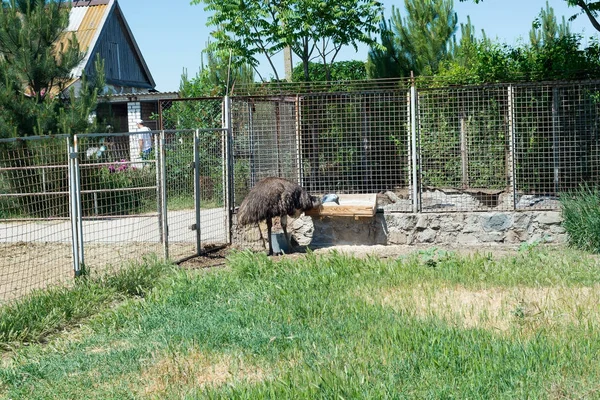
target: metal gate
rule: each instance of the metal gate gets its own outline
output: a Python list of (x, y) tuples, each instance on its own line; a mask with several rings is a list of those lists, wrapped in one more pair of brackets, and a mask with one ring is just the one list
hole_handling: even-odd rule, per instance
[[(163, 101), (160, 105), (160, 126), (176, 128), (161, 130), (160, 151), (163, 187), (161, 203), (164, 210), (163, 231), (165, 247), (165, 256), (177, 262), (182, 262), (230, 243), (231, 219), (229, 172), (227, 158), (230, 138), (229, 119), (221, 117), (228, 112), (227, 99), (219, 98), (207, 98), (203, 99), (188, 99)], [(186, 126), (195, 126), (197, 129), (185, 129)], [(198, 126), (206, 127), (198, 130)]]

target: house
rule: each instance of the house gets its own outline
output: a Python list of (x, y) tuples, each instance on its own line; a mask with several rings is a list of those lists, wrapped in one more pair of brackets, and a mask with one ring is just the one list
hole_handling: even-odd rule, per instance
[(73, 87), (77, 93), (83, 71), (88, 76), (95, 75), (95, 63), (98, 56), (104, 60), (107, 100), (98, 106), (97, 119), (111, 125), (114, 132), (136, 131), (135, 121), (140, 118), (147, 122), (147, 126), (154, 130), (159, 128), (150, 116), (157, 113), (159, 99), (179, 98), (177, 92), (165, 93), (156, 93), (155, 82), (117, 0), (74, 0), (70, 12), (68, 29), (62, 40), (66, 40), (74, 33), (79, 43), (80, 50), (86, 54), (83, 60), (72, 72), (73, 79), (67, 84), (66, 91)]

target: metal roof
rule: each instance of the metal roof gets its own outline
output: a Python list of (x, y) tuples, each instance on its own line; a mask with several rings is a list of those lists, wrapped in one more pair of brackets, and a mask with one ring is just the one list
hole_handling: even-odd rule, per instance
[(91, 60), (92, 52), (99, 38), (103, 27), (111, 14), (117, 12), (121, 15), (125, 28), (125, 34), (129, 35), (134, 49), (138, 56), (142, 66), (146, 73), (150, 81), (151, 85), (155, 85), (153, 78), (129, 27), (116, 0), (81, 0), (77, 1), (73, 1), (69, 16), (69, 24), (66, 30), (61, 36), (56, 44), (58, 51), (68, 46), (68, 43), (75, 34), (81, 52), (85, 53), (85, 57), (81, 63), (72, 72), (73, 79), (64, 86), (68, 87), (80, 78), (85, 67)]
[(151, 92), (147, 93), (126, 93), (114, 94), (103, 96), (103, 100), (107, 102), (114, 103), (136, 101), (148, 101), (167, 100), (180, 99), (179, 92)]

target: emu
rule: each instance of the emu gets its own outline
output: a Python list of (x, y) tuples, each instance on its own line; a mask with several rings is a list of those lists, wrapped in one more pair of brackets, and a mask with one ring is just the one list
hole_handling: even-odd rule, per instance
[(269, 250), (269, 255), (273, 255), (273, 250), (271, 238), (272, 224), (272, 218), (276, 217), (280, 217), (281, 224), (286, 240), (291, 247), (287, 234), (287, 216), (297, 216), (300, 212), (309, 210), (320, 205), (321, 201), (316, 197), (309, 195), (306, 190), (297, 184), (285, 179), (277, 177), (268, 177), (258, 182), (250, 191), (241, 204), (238, 210), (237, 217), (238, 223), (241, 225), (257, 224), (261, 221), (266, 220), (268, 234)]

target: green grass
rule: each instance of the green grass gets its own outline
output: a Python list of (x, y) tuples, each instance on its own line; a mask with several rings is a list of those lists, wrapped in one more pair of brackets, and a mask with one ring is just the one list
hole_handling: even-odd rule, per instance
[[(247, 252), (232, 253), (226, 268), (210, 271), (182, 271), (165, 273), (140, 299), (105, 308), (68, 333), (54, 336), (46, 344), (21, 347), (5, 355), (0, 373), (1, 393), (7, 398), (39, 399), (78, 398), (109, 399), (142, 398), (178, 399), (185, 398), (303, 399), (328, 398), (433, 398), (507, 399), (524, 398), (596, 398), (600, 396), (600, 332), (598, 302), (600, 266), (597, 258), (578, 251), (540, 247), (528, 247), (514, 256), (498, 259), (485, 254), (467, 257), (433, 249), (396, 260), (358, 259), (338, 254), (320, 256), (310, 253), (296, 260), (271, 258)], [(486, 306), (486, 298), (504, 298), (503, 307)]]
[(564, 219), (563, 226), (568, 234), (570, 243), (573, 247), (592, 252), (600, 253), (600, 189), (584, 185), (572, 193), (566, 193), (561, 195), (562, 214)]
[(26, 297), (13, 302), (0, 308), (0, 347), (6, 349), (44, 341), (48, 335), (55, 333), (59, 330), (71, 326), (105, 309), (111, 304), (122, 301), (128, 298), (141, 297), (156, 284), (160, 278), (170, 270), (170, 266), (155, 259), (149, 258), (143, 263), (126, 266), (114, 273), (100, 276), (79, 278), (72, 287), (57, 287), (37, 291)]

